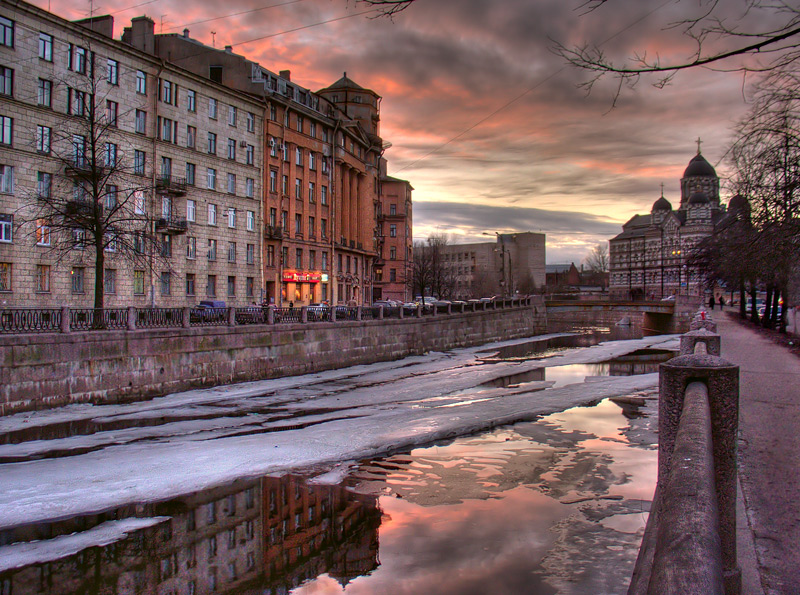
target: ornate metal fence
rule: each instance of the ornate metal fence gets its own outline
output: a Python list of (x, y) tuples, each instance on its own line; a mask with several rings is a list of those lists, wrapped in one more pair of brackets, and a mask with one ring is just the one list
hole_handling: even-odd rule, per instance
[(148, 308), (146, 309), (136, 309), (136, 328), (157, 328), (180, 327), (183, 323), (183, 308)]
[(2, 309), (0, 312), (0, 332), (5, 333), (28, 333), (55, 332), (60, 330), (62, 323), (62, 313), (61, 309)]
[(70, 309), (70, 329), (75, 330), (101, 330), (124, 329), (128, 327), (128, 309), (97, 309), (87, 308), (85, 309)]

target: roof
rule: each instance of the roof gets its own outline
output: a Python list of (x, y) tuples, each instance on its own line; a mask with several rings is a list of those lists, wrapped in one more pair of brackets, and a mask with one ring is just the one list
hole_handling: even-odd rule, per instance
[(706, 159), (699, 153), (689, 162), (689, 163), (684, 172), (683, 177), (717, 177), (716, 171)]
[(653, 205), (652, 209), (653, 211), (662, 210), (668, 210), (666, 211), (672, 210), (672, 205), (665, 197), (661, 196)]
[(545, 264), (545, 270), (546, 274), (559, 273), (565, 273), (569, 271), (572, 265), (572, 263), (568, 264)]

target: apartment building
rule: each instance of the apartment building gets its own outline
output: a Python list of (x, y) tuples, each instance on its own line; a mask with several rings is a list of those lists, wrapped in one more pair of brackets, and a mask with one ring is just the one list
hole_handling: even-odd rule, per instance
[(358, 85), (345, 75), (327, 88), (314, 92), (292, 81), (290, 70), (274, 72), (233, 52), (231, 47), (217, 50), (191, 38), (188, 29), (181, 34), (154, 35), (149, 22), (146, 30), (138, 28), (135, 21), (129, 39), (139, 48), (151, 47), (154, 54), (210, 80), (263, 99), (266, 103), (263, 137), (264, 164), (263, 239), (263, 272), (265, 300), (273, 303), (298, 305), (324, 301), (335, 303), (369, 303), (373, 294), (373, 272), (378, 254), (376, 233), (379, 196), (379, 162), (384, 148), (379, 129), (380, 95)]
[(381, 169), (378, 220), (378, 257), (375, 268), (373, 295), (373, 300), (388, 299), (399, 300), (405, 302), (412, 298), (410, 284), (413, 269), (412, 206), (412, 194), (413, 188), (408, 181), (386, 175), (386, 161), (381, 159)]
[[(0, 261), (0, 304), (7, 306), (88, 307), (93, 306), (97, 248), (103, 252), (102, 272), (105, 307), (142, 306), (181, 307), (209, 298), (225, 300), (230, 305), (246, 305), (263, 298), (262, 243), (263, 121), (266, 109), (263, 100), (222, 86), (113, 37), (113, 19), (109, 15), (73, 23), (19, 0), (9, 0), (0, 5)], [(106, 220), (102, 239), (93, 242), (80, 214), (93, 211)], [(142, 17), (138, 26), (152, 26), (152, 20)]]

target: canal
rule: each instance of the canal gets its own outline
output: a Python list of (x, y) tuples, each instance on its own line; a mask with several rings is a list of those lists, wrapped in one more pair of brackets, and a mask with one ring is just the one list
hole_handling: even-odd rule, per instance
[[(673, 354), (674, 338), (637, 339), (635, 329), (593, 329), (447, 354), (433, 354), (401, 363), (366, 366), (354, 371), (193, 392), (156, 402), (91, 408), (81, 407), (42, 416), (0, 420), (0, 477), (9, 478), (8, 507), (0, 501), (0, 593), (381, 593), (625, 593), (653, 493), (656, 472), (654, 371)], [(521, 404), (540, 413), (517, 414)], [(56, 496), (29, 493), (38, 486)], [(382, 425), (380, 436), (364, 436)], [(376, 456), (346, 457), (372, 451)], [(40, 481), (23, 481), (40, 472)]]

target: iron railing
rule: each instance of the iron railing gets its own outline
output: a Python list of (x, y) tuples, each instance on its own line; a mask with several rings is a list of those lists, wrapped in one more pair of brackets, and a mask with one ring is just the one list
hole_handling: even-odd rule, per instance
[(62, 309), (4, 309), (0, 311), (0, 332), (5, 333), (38, 333), (59, 331), (62, 324)]

